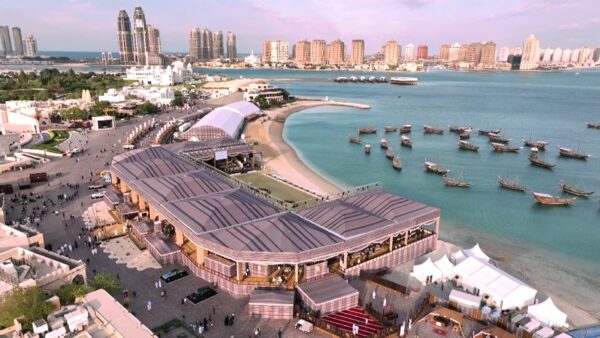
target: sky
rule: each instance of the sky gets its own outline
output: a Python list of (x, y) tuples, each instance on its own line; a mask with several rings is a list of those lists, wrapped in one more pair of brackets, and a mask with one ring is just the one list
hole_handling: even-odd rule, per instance
[(364, 39), (367, 54), (378, 51), (387, 40), (396, 40), (403, 46), (409, 43), (429, 45), (432, 52), (436, 54), (441, 44), (458, 42), (463, 43), (491, 40), (501, 46), (518, 47), (530, 33), (541, 39), (541, 47), (560, 48), (600, 47), (600, 0), (322, 0), (161, 0), (145, 1), (109, 0), (0, 0), (0, 25), (20, 26), (24, 35), (32, 34), (37, 38), (39, 51), (117, 51), (117, 16), (120, 9), (125, 9), (132, 19), (134, 6), (143, 6), (147, 23), (159, 28), (163, 50), (169, 52), (186, 52), (188, 48), (188, 33), (194, 27), (236, 32), (238, 53), (261, 52), (263, 40), (282, 40), (294, 43), (305, 38), (332, 40), (340, 38), (350, 47), (352, 39)]

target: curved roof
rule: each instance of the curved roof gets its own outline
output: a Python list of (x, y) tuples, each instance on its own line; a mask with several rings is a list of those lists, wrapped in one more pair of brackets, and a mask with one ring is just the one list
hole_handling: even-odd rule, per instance
[(225, 135), (236, 139), (240, 127), (246, 118), (248, 118), (259, 113), (260, 109), (252, 103), (244, 101), (239, 101), (213, 110), (193, 125), (189, 130), (184, 133), (184, 138), (196, 137), (200, 140), (206, 140), (225, 137)]

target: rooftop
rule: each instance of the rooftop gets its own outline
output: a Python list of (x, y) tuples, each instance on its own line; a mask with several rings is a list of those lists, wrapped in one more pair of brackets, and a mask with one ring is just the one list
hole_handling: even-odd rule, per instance
[(315, 303), (320, 304), (343, 297), (359, 293), (359, 291), (355, 289), (344, 279), (336, 275), (331, 275), (331, 276), (314, 280), (304, 283), (298, 284), (297, 288)]

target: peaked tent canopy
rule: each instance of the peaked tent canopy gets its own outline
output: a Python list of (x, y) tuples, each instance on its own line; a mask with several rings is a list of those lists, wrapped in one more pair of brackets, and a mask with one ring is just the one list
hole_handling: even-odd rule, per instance
[(432, 261), (430, 257), (426, 261), (418, 265), (414, 265), (411, 275), (418, 279), (422, 284), (426, 284), (427, 280), (427, 277), (432, 276), (432, 281), (438, 281), (442, 276), (442, 271), (440, 271)]
[(443, 257), (438, 260), (434, 262), (434, 264), (442, 273), (442, 277), (443, 279), (447, 279), (448, 277), (452, 276), (452, 269), (454, 268), (454, 264), (451, 263), (446, 254)]
[(456, 265), (457, 264), (458, 264), (465, 260), (467, 258), (461, 249), (451, 255), (452, 259)]
[(477, 243), (475, 246), (469, 249), (467, 249), (463, 250), (464, 254), (467, 256), (476, 258), (484, 262), (488, 262), (490, 261), (490, 257), (485, 254)]
[(559, 309), (555, 305), (550, 297), (543, 302), (535, 305), (528, 306), (528, 314), (544, 324), (551, 326), (566, 326), (567, 315)]

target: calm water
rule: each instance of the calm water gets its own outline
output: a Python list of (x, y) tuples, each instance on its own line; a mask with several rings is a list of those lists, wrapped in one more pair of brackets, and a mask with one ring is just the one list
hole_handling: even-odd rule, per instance
[[(600, 192), (600, 131), (586, 128), (585, 121), (600, 123), (600, 72), (590, 71), (555, 73), (480, 73), (434, 72), (419, 74), (418, 86), (394, 86), (387, 84), (337, 84), (327, 80), (345, 74), (334, 72), (307, 72), (256, 70), (220, 72), (235, 76), (279, 78), (303, 78), (303, 81), (277, 83), (297, 95), (328, 96), (333, 99), (359, 102), (371, 105), (371, 110), (324, 107), (316, 108), (293, 115), (287, 120), (284, 136), (310, 166), (341, 185), (349, 186), (382, 181), (386, 190), (439, 207), (442, 211), (443, 237), (467, 245), (473, 244), (473, 232), (482, 243), (501, 240), (540, 250), (584, 269), (589, 276), (600, 277), (600, 205), (597, 197), (577, 200), (572, 207), (560, 208), (543, 207), (535, 204), (530, 194), (499, 190), (496, 176), (515, 177), (535, 191), (559, 194), (559, 180), (583, 185), (587, 190)], [(486, 137), (476, 135), (472, 139), (480, 148), (479, 154), (457, 150), (457, 135), (446, 132), (443, 136), (422, 134), (423, 123), (445, 128), (449, 125), (470, 125), (474, 128), (501, 128), (505, 136), (512, 139), (512, 144), (521, 146), (521, 139), (531, 137), (551, 142), (547, 151), (540, 153), (544, 159), (558, 165), (551, 171), (530, 166), (527, 158), (529, 151), (525, 148), (519, 153), (493, 153)], [(440, 176), (426, 173), (422, 164), (426, 157), (450, 169), (452, 175), (461, 175), (474, 185), (471, 189), (446, 188)], [(366, 126), (380, 127), (378, 135), (362, 137), (375, 148), (370, 156), (364, 155), (362, 146), (348, 143), (348, 134)], [(383, 125), (399, 125), (413, 123), (413, 149), (401, 148), (398, 134), (383, 134)], [(376, 145), (384, 136), (405, 164), (400, 174), (393, 170), (383, 151)], [(577, 148), (593, 155), (587, 162), (558, 158), (557, 145)]]

